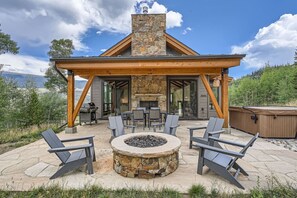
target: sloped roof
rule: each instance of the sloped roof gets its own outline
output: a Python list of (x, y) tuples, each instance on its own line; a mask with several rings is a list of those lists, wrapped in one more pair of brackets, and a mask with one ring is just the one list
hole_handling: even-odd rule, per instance
[[(176, 51), (182, 54), (187, 55), (199, 55), (199, 53), (198, 53), (189, 47), (167, 33), (164, 33), (164, 34), (166, 38), (166, 45), (170, 47)], [(120, 41), (103, 53), (99, 56), (116, 56), (120, 54), (131, 46), (132, 40), (132, 33), (130, 34)]]

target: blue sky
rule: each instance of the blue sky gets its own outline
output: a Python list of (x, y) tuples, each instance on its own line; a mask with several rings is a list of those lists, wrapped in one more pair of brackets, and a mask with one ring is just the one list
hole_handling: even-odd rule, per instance
[[(241, 65), (230, 70), (230, 75), (237, 78), (262, 67), (267, 63), (271, 65), (293, 63), (294, 52), (297, 46), (297, 0), (211, 0), (162, 0), (156, 1), (148, 0), (149, 13), (167, 13), (167, 32), (201, 54), (219, 54), (246, 53), (247, 57), (242, 61)], [(139, 0), (91, 0), (87, 1), (79, 0), (63, 0), (41, 1), (29, 0), (25, 1), (17, 0), (1, 0), (0, 15), (1, 30), (11, 35), (21, 48), (19, 55), (13, 56), (8, 54), (0, 55), (0, 64), (9, 64), (3, 70), (25, 73), (43, 74), (48, 66), (48, 60), (47, 53), (49, 44), (52, 39), (67, 38), (73, 39), (76, 49), (74, 56), (93, 56), (98, 55), (126, 36), (131, 30), (130, 15), (135, 13), (135, 6), (144, 2)]]

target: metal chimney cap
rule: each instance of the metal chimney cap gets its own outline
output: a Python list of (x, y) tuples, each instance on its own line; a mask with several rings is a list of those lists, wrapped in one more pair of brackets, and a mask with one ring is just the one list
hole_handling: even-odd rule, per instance
[(142, 10), (143, 8), (143, 14), (148, 14), (148, 7), (147, 6), (143, 6)]

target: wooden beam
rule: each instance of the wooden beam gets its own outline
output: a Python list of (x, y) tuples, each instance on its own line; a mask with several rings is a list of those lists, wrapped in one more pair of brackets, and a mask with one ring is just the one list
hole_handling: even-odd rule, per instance
[(74, 110), (72, 119), (73, 119), (74, 122), (76, 118), (85, 98), (90, 87), (94, 79), (94, 76), (90, 76), (88, 80), (88, 81), (85, 86), (78, 102)]
[(119, 54), (129, 47), (130, 45), (131, 47), (132, 35), (131, 33), (130, 35), (129, 35), (122, 40), (120, 41), (116, 44), (100, 55), (101, 56), (115, 56)]
[(189, 55), (197, 55), (197, 53), (193, 50), (173, 37), (166, 33), (165, 34), (167, 44), (173, 48), (174, 49), (184, 54)]
[(221, 90), (222, 96), (221, 98), (222, 110), (224, 117), (224, 128), (228, 128), (229, 127), (228, 122), (229, 124), (229, 113), (228, 108), (229, 104), (228, 95), (228, 69), (223, 69), (222, 78), (221, 83), (222, 81)]
[(74, 70), (77, 75), (84, 76), (88, 76), (92, 75), (99, 76), (123, 76), (128, 75), (126, 76), (135, 75), (188, 75), (211, 74), (221, 75), (221, 68), (195, 68), (191, 69), (183, 68), (177, 68), (175, 69), (106, 69), (88, 70), (80, 69)]
[(70, 128), (74, 127), (73, 111), (74, 109), (74, 93), (75, 85), (74, 74), (70, 69), (68, 72), (68, 78), (67, 76), (68, 82), (67, 100), (68, 101), (67, 106), (67, 111), (68, 123), (68, 127)]
[(235, 58), (231, 59), (225, 58), (223, 59), (205, 59), (173, 60), (136, 60), (130, 59), (132, 60), (111, 61), (107, 61), (87, 62), (78, 62), (80, 61), (74, 62), (69, 61), (67, 62), (56, 62), (57, 67), (61, 69), (75, 70), (80, 69), (88, 70), (91, 69), (103, 69), (107, 70), (114, 69), (130, 69), (134, 70), (139, 69), (176, 69), (183, 68), (181, 69), (214, 68), (228, 68), (234, 66), (240, 65), (240, 58), (236, 59)]
[(219, 118), (223, 118), (224, 116), (220, 107), (217, 101), (213, 92), (205, 75), (203, 74), (200, 75), (200, 76), (203, 83), (208, 93), (213, 104)]

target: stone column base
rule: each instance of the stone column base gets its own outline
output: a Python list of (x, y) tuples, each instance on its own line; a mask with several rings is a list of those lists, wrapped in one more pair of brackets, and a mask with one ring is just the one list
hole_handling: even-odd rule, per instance
[(65, 131), (66, 134), (70, 134), (77, 133), (77, 127), (67, 127), (66, 126)]

